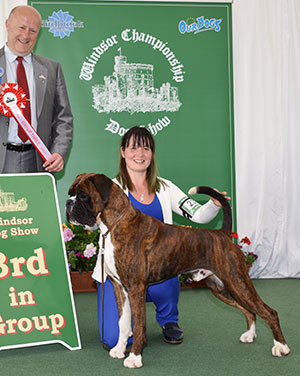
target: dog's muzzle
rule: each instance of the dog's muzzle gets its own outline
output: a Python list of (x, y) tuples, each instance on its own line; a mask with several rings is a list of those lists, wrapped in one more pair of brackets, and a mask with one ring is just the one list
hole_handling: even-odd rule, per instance
[(75, 202), (75, 198), (74, 196), (70, 198), (66, 201), (66, 216), (68, 221), (70, 222), (72, 210), (74, 206)]

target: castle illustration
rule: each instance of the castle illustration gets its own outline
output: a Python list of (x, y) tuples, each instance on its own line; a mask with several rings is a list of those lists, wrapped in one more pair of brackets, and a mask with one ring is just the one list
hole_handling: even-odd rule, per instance
[(131, 114), (139, 112), (158, 112), (162, 111), (173, 112), (178, 111), (181, 105), (178, 96), (178, 88), (172, 87), (169, 82), (163, 83), (159, 89), (154, 87), (154, 69), (153, 65), (140, 63), (127, 63), (127, 57), (121, 55), (121, 49), (118, 49), (120, 55), (114, 58), (115, 62), (113, 75), (104, 76), (104, 84), (95, 84), (92, 89), (94, 103), (93, 107), (100, 113), (121, 112), (127, 111)]
[(0, 189), (0, 212), (24, 211), (28, 209), (28, 207), (26, 198), (22, 198), (16, 201), (15, 198), (14, 193), (10, 192), (4, 192), (4, 191)]

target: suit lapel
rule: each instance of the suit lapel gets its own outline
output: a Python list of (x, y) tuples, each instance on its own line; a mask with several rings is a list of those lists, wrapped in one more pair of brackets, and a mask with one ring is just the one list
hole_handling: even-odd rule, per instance
[[(47, 81), (47, 69), (39, 60), (37, 56), (33, 52), (32, 58), (34, 74), (34, 78), (36, 87), (36, 103), (37, 119), (39, 119), (42, 109), (45, 97)], [(4, 68), (4, 74), (2, 77), (2, 83), (7, 82), (6, 65), (6, 61), (4, 51), (4, 46), (0, 50), (0, 67)]]
[(1, 83), (7, 82), (6, 65), (6, 61), (4, 51), (4, 47), (0, 49), (0, 67), (4, 69), (4, 73), (1, 79)]
[(45, 66), (40, 63), (37, 59), (35, 54), (32, 54), (33, 64), (34, 73), (34, 77), (36, 88), (36, 100), (37, 116), (38, 119), (40, 115), (42, 110), (42, 109), (45, 96), (47, 81), (47, 70)]

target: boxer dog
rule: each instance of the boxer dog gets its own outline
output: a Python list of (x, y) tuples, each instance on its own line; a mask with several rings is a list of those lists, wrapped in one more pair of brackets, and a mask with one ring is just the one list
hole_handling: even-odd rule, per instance
[[(228, 304), (241, 310), (247, 321), (247, 331), (241, 335), (240, 341), (246, 343), (253, 342), (256, 337), (256, 315), (260, 316), (269, 325), (274, 338), (273, 355), (279, 357), (286, 355), (290, 352), (281, 330), (277, 312), (264, 303), (258, 295), (250, 279), (242, 252), (232, 241), (231, 233), (232, 221), (231, 208), (224, 196), (209, 187), (193, 187), (188, 194), (204, 193), (217, 199), (223, 205), (223, 224), (221, 230), (198, 229), (166, 224), (135, 209), (120, 187), (103, 174), (84, 174), (79, 174), (68, 191), (71, 198), (67, 200), (66, 211), (68, 220), (72, 223), (92, 227), (99, 224), (101, 232), (100, 246), (104, 255), (104, 270), (113, 282), (118, 308), (120, 333), (117, 345), (109, 351), (112, 358), (124, 358), (128, 337), (133, 333), (133, 342), (130, 354), (124, 361), (124, 366), (130, 368), (138, 368), (142, 366), (142, 352), (146, 339), (146, 291), (149, 284), (165, 280), (183, 273), (191, 272), (197, 281), (205, 276), (207, 285), (216, 297)], [(131, 327), (131, 315), (133, 324)]]

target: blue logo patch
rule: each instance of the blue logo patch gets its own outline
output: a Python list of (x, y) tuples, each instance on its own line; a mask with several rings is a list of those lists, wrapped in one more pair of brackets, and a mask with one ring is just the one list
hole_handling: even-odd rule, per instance
[(200, 32), (215, 30), (213, 31), (218, 32), (222, 29), (220, 25), (223, 19), (219, 19), (213, 18), (209, 19), (205, 19), (204, 16), (200, 16), (202, 17), (198, 17), (191, 23), (187, 23), (186, 21), (182, 20), (178, 23), (179, 32), (182, 34), (188, 33), (192, 33), (196, 34)]
[(79, 21), (73, 21), (73, 16), (69, 15), (68, 11), (62, 12), (64, 11), (60, 10), (57, 12), (53, 11), (52, 16), (48, 16), (48, 20), (43, 20), (42, 23), (42, 27), (45, 28), (49, 28), (49, 32), (53, 34), (54, 37), (60, 37), (60, 39), (62, 39), (67, 36), (68, 38), (73, 31), (74, 33), (74, 28), (82, 28), (84, 27), (83, 22)]

